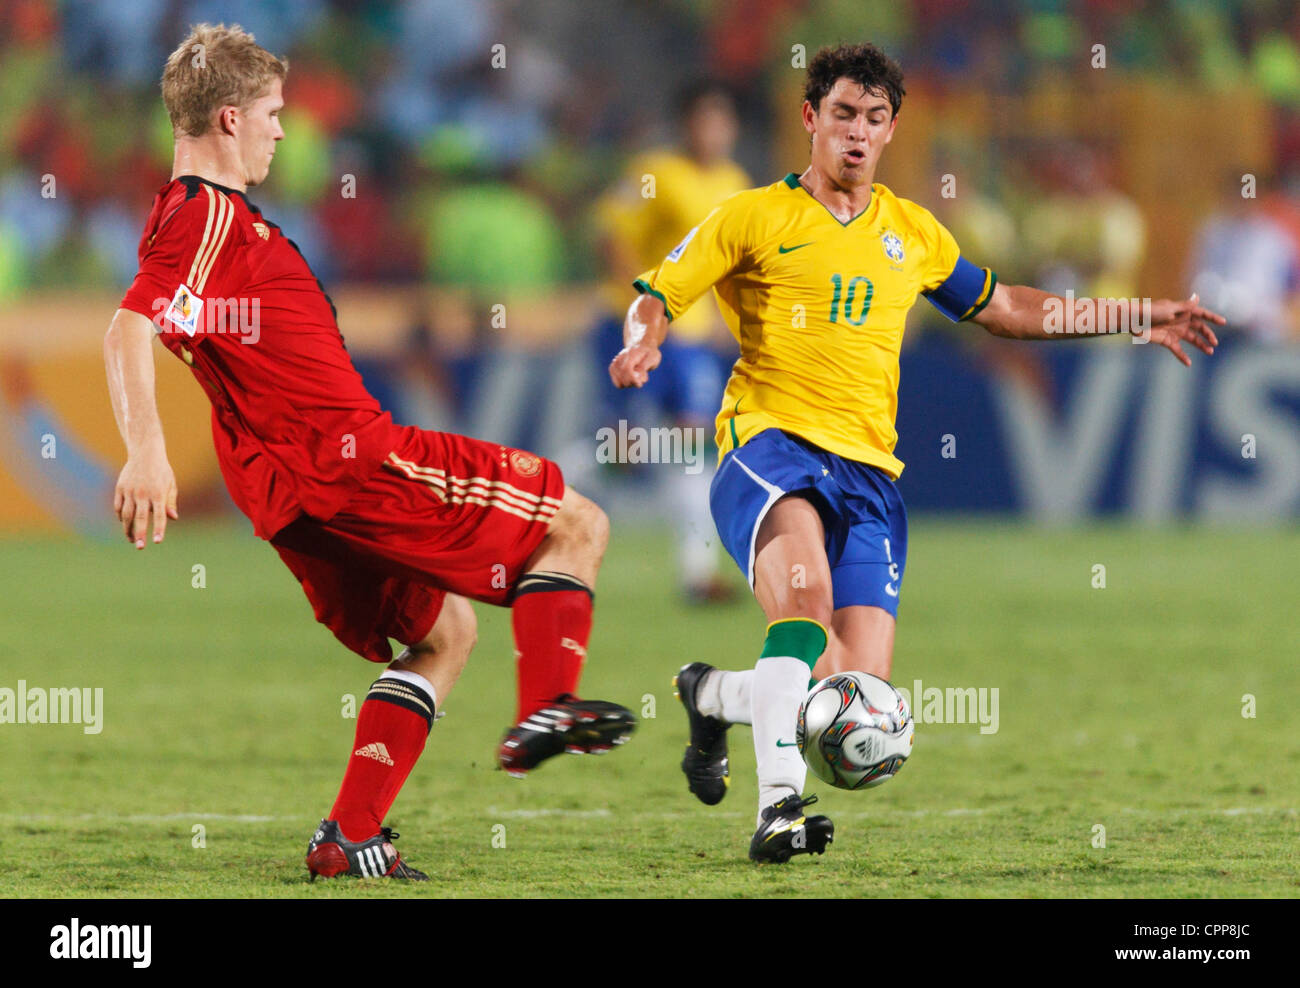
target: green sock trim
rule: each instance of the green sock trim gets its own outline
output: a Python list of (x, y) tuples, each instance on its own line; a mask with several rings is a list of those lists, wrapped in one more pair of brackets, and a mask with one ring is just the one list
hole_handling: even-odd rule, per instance
[(826, 648), (827, 632), (821, 624), (813, 620), (804, 618), (781, 619), (769, 624), (760, 658), (773, 657), (794, 657), (808, 665), (810, 671)]

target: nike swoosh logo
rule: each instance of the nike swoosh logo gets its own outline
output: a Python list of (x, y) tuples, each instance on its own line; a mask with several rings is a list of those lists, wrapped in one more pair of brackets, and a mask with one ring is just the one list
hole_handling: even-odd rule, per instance
[(798, 820), (785, 827), (779, 828), (773, 831), (764, 838), (764, 843), (783, 833), (801, 830), (806, 822), (806, 817), (800, 817)]
[(779, 739), (776, 742), (777, 747), (792, 747), (797, 746), (797, 742), (784, 742)]
[(806, 243), (788, 247), (781, 245), (778, 246), (778, 250), (780, 254), (788, 253), (810, 245), (816, 242), (808, 242)]

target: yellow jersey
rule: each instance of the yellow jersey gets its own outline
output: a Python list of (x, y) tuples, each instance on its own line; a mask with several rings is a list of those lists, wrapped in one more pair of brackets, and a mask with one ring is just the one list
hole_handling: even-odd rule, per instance
[[(725, 159), (707, 167), (676, 151), (663, 150), (644, 153), (631, 163), (624, 177), (597, 205), (596, 222), (603, 233), (620, 241), (640, 269), (655, 263), (669, 252), (685, 230), (726, 197), (751, 185), (749, 177), (739, 165)], [(709, 338), (716, 318), (711, 306), (701, 305), (678, 312), (675, 336), (688, 342)], [(624, 276), (609, 280), (606, 289), (611, 309), (620, 313), (627, 307), (627, 281)]]
[(793, 433), (832, 453), (878, 467), (896, 479), (904, 464), (894, 456), (900, 349), (906, 315), (922, 293), (953, 321), (971, 318), (986, 306), (996, 283), (996, 274), (962, 259), (954, 238), (929, 211), (875, 183), (867, 209), (846, 223), (840, 221), (791, 174), (771, 186), (735, 193), (711, 211), (659, 264), (636, 281), (638, 291), (660, 297), (672, 321), (712, 286), (725, 319), (740, 347), (716, 423), (720, 458), (763, 430), (774, 427)]

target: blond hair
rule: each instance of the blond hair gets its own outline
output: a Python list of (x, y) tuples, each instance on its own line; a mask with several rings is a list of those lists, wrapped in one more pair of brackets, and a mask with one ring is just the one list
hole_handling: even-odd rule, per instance
[(211, 128), (213, 113), (224, 105), (245, 107), (264, 92), (274, 79), (285, 80), (289, 61), (272, 54), (255, 43), (254, 36), (237, 25), (228, 26), (202, 23), (192, 27), (190, 35), (169, 55), (162, 76), (161, 85), (163, 100), (169, 114), (175, 136), (201, 136)]

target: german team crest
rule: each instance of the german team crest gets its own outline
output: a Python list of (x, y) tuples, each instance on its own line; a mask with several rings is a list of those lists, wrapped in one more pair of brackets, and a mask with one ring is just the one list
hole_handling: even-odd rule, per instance
[(519, 451), (515, 451), (510, 454), (510, 463), (514, 470), (522, 477), (533, 477), (540, 471), (541, 463), (540, 458), (532, 454)]
[(901, 263), (904, 258), (904, 245), (902, 240), (894, 231), (886, 229), (881, 238), (885, 254), (892, 262)]

